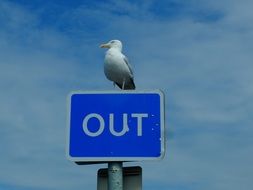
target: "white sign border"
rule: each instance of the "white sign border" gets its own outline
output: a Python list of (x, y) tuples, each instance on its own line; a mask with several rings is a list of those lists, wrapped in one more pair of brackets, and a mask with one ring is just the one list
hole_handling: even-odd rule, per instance
[[(163, 91), (156, 89), (158, 90), (126, 90), (118, 91), (114, 90), (110, 91), (73, 91), (68, 94), (67, 101), (67, 126), (66, 131), (67, 129), (66, 135), (67, 133), (66, 144), (66, 156), (68, 160), (80, 163), (97, 163), (101, 162), (101, 163), (113, 161), (134, 161), (155, 160), (159, 160), (163, 159), (165, 155), (166, 145), (166, 141), (165, 120), (165, 99)], [(71, 113), (70, 115), (71, 107), (71, 99), (72, 95), (77, 94), (152, 94), (158, 94), (160, 98), (160, 110), (161, 118), (160, 122), (161, 126), (160, 134), (161, 138), (161, 149), (160, 156), (158, 157), (74, 157), (70, 156), (69, 148), (70, 144), (70, 121)]]

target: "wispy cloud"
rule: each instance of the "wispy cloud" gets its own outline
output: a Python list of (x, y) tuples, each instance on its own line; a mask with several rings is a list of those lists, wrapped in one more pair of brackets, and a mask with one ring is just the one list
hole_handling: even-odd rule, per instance
[(195, 1), (146, 1), (141, 3), (132, 1), (118, 1), (83, 3), (70, 3), (66, 1), (59, 4), (48, 1), (35, 1), (39, 4), (16, 1), (1, 1), (0, 6), (0, 83), (1, 90), (0, 97), (0, 148), (3, 152), (0, 165), (0, 188), (11, 189), (68, 189), (88, 187), (95, 188), (96, 174), (95, 170), (101, 166), (89, 166), (81, 167), (67, 161), (65, 157), (66, 95), (72, 90), (98, 90), (111, 89), (112, 85), (105, 78), (103, 72), (103, 51), (98, 48), (99, 43), (116, 38), (122, 39), (125, 51), (134, 67), (137, 89), (145, 89), (162, 88), (166, 94), (166, 117), (169, 133), (167, 155), (164, 161), (141, 163), (144, 167), (144, 185), (147, 190), (159, 185), (159, 189), (167, 189), (171, 186), (175, 189), (236, 189), (241, 186), (248, 190), (252, 185), (250, 178), (253, 174), (251, 165), (252, 149), (252, 95), (253, 91), (252, 62), (252, 39), (253, 31), (251, 1)]

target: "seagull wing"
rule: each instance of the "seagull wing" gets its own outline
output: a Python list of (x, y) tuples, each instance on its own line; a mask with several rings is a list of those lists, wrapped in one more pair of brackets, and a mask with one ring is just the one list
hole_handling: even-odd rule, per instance
[(123, 57), (125, 63), (126, 63), (127, 66), (130, 72), (131, 76), (132, 79), (133, 77), (133, 71), (131, 65), (130, 65), (128, 60), (126, 56)]
[[(130, 65), (128, 60), (126, 56), (124, 56), (123, 59), (129, 70), (130, 74), (129, 82), (125, 84), (125, 88), (126, 90), (129, 89), (135, 89), (136, 87), (135, 88), (134, 78), (133, 71), (131, 65)], [(117, 85), (119, 86), (118, 83)]]

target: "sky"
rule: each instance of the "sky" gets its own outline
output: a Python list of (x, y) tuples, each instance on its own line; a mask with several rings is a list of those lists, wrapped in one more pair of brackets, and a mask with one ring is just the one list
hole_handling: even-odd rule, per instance
[(9, 190), (53, 190), (96, 189), (96, 174), (98, 169), (107, 167), (107, 164), (79, 166), (67, 160), (65, 154), (66, 140), (67, 96), (72, 90), (94, 91), (113, 90), (112, 83), (105, 78), (103, 70), (104, 49), (100, 49), (99, 45), (112, 39), (120, 39), (123, 44), (123, 51), (128, 57), (133, 68), (137, 90), (160, 89), (165, 93), (166, 128), (167, 144), (165, 159), (158, 161), (152, 161), (125, 163), (124, 166), (141, 166), (143, 170), (143, 190), (158, 189), (189, 190), (252, 189), (253, 167), (252, 161), (253, 153), (253, 72), (253, 45), (253, 2), (249, 0), (209, 0), (162, 0), (158, 1), (152, 0), (139, 1), (127, 0), (92, 1), (42, 0), (0, 0), (0, 151), (0, 189)]

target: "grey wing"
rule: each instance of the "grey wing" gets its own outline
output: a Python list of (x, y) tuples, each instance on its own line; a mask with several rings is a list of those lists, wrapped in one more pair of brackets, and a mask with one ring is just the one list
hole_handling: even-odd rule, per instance
[(124, 58), (124, 61), (128, 67), (131, 74), (132, 79), (133, 77), (133, 71), (131, 65), (130, 65), (128, 60), (126, 56), (124, 56), (123, 60)]

